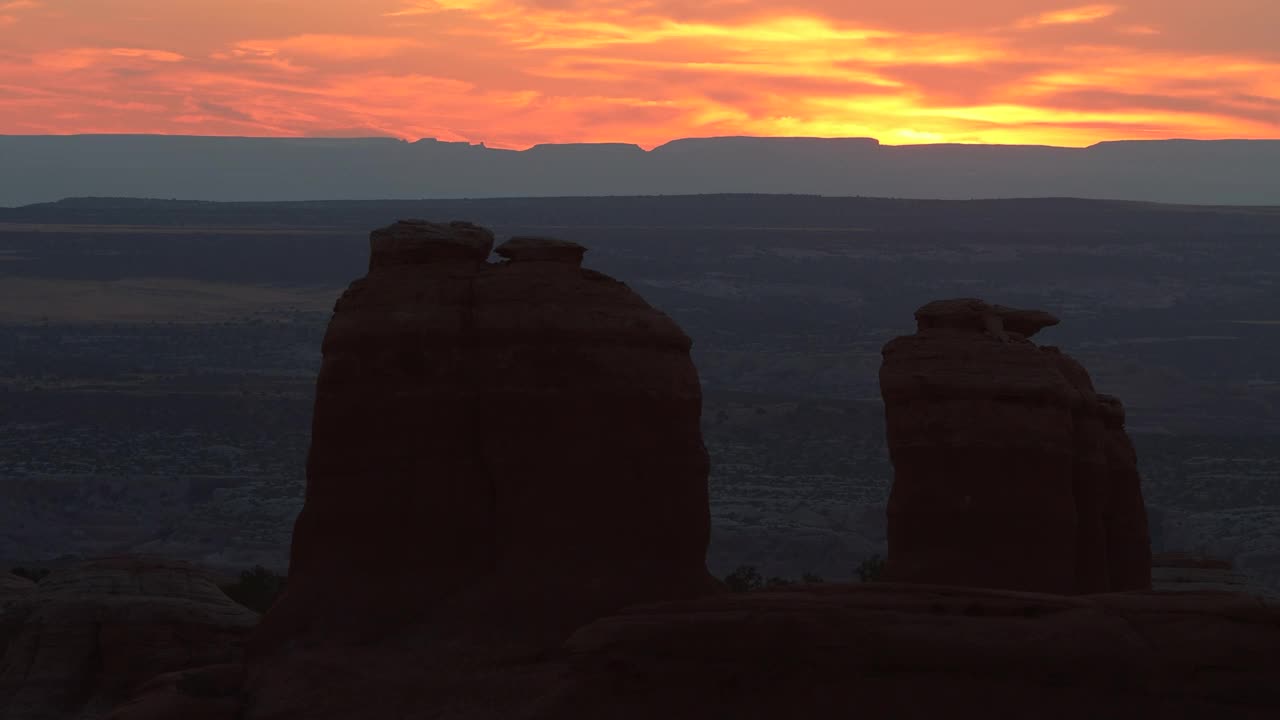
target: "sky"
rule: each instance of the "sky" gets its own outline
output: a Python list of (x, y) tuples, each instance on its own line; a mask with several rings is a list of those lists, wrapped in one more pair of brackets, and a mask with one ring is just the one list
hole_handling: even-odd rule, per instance
[(147, 133), (207, 135), (437, 138), (519, 150), (538, 143), (623, 142), (650, 148), (676, 138), (731, 135), (873, 137), (892, 145), (944, 142), (1085, 146), (1104, 140), (1182, 138), (1280, 138), (1280, 0), (1137, 0), (1086, 4), (1046, 0), (315, 0), (0, 0), (0, 134)]

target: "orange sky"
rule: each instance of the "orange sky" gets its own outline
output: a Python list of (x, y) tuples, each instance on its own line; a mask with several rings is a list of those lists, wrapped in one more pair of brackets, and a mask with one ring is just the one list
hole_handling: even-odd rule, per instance
[(647, 148), (678, 137), (725, 135), (875, 136), (887, 144), (930, 142), (1029, 143), (1081, 146), (1102, 140), (1156, 138), (1280, 138), (1280, 0), (1141, 0), (1078, 4), (1040, 0), (271, 0), (0, 0), (0, 134), (133, 132), (183, 134), (437, 137), (518, 149), (542, 142), (635, 142)]

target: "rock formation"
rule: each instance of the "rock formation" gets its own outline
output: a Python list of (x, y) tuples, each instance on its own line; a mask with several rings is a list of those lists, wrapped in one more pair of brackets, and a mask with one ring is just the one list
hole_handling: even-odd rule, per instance
[[(521, 237), (497, 249), (506, 262), (487, 263), (493, 236), (475, 225), (404, 222), (374, 233), (370, 271), (340, 298), (324, 342), (305, 508), (297, 523), (288, 588), (256, 632), (246, 666), (225, 662), (157, 677), (110, 720), (365, 720), (382, 719), (554, 720), (845, 717), (912, 719), (944, 716), (1270, 718), (1280, 712), (1280, 609), (1257, 598), (1227, 593), (1125, 593), (1066, 598), (1081, 587), (1125, 585), (1149, 558), (1139, 543), (1141, 496), (1118, 404), (1093, 392), (1084, 369), (1061, 353), (1025, 340), (1052, 317), (978, 304), (929, 306), (919, 334), (889, 343), (883, 376), (897, 478), (890, 513), (891, 564), (917, 582), (803, 586), (772, 592), (724, 594), (705, 572), (707, 458), (699, 434), (700, 390), (684, 333), (619, 282), (581, 268), (582, 247), (561, 241)], [(954, 546), (957, 584), (1051, 585), (1054, 595), (922, 584), (953, 571), (938, 556)]]
[(159, 674), (192, 666), (238, 660), (247, 636), (259, 616), (231, 601), (210, 579), (185, 562), (133, 557), (108, 557), (51, 573), (20, 603), (3, 609), (4, 617), (19, 624), (0, 660), (0, 717), (30, 719), (100, 717), (133, 691), (139, 684)]
[(1132, 442), (1124, 428), (1125, 416), (1124, 407), (1118, 398), (1099, 393), (1097, 397), (1102, 406), (1104, 427), (1104, 447), (1106, 454), (1106, 502), (1103, 512), (1103, 524), (1106, 540), (1106, 563), (1109, 581), (1108, 589), (1115, 590), (1147, 589), (1151, 587), (1153, 565), (1150, 532), (1137, 464), (1137, 455)]
[(917, 333), (890, 341), (884, 348), (880, 380), (885, 405), (887, 438), (896, 474), (888, 508), (889, 580), (1071, 594), (1150, 588), (1150, 547), (1135, 455), (1123, 427), (1123, 411), (1117, 399), (1097, 394), (1084, 367), (1054, 347), (1039, 347), (1027, 338), (1059, 321), (1048, 313), (1007, 308), (973, 299), (935, 301), (916, 311)]
[[(1142, 592), (1073, 597), (966, 588), (876, 582), (801, 586), (633, 607), (583, 626), (556, 649), (520, 657), (475, 661), (451, 647), (445, 653), (468, 661), (442, 684), (438, 668), (413, 662), (432, 653), (420, 640), (389, 639), (321, 662), (299, 657), (280, 685), (297, 687), (301, 672), (320, 673), (331, 681), (282, 698), (278, 692), (249, 691), (239, 714), (230, 712), (236, 669), (214, 668), (157, 679), (146, 695), (110, 720), (252, 720), (268, 717), (344, 720), (467, 718), (471, 720), (700, 720), (714, 716), (746, 719), (859, 717), (871, 720), (929, 720), (946, 716), (1049, 719), (1178, 717), (1188, 720), (1270, 720), (1280, 712), (1280, 606), (1239, 594), (1215, 592), (1164, 593)], [(178, 707), (183, 713), (151, 711)]]
[(295, 525), (288, 588), (255, 636), (254, 652), (269, 653), (304, 637), (307, 643), (339, 644), (420, 623), (464, 627), (512, 638), (534, 628), (558, 639), (582, 623), (631, 603), (689, 597), (720, 589), (704, 568), (709, 533), (708, 458), (700, 432), (701, 391), (689, 353), (691, 342), (675, 323), (616, 280), (582, 267), (583, 246), (547, 238), (515, 237), (496, 250), (505, 262), (487, 262), (495, 239), (488, 230), (465, 222), (437, 223), (402, 221), (372, 233), (369, 271), (339, 298), (323, 344), (304, 507)]
[(525, 720), (622, 720), (724, 718), (866, 718), (872, 720), (930, 720), (943, 717), (1041, 718), (1057, 720), (1178, 717), (1199, 720), (1262, 720), (1280, 715), (1280, 606), (1245, 596), (1222, 593), (1165, 594), (1145, 592), (1073, 597), (978, 589), (875, 582), (850, 585), (820, 585), (637, 608), (583, 627), (567, 642), (560, 668), (550, 663), (540, 692), (519, 717)]

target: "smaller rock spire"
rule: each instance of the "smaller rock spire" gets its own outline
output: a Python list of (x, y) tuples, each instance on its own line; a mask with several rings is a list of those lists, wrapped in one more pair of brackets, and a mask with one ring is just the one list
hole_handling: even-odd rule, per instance
[(976, 298), (960, 298), (929, 302), (915, 312), (918, 331), (936, 328), (946, 328), (966, 330), (1015, 333), (1025, 338), (1030, 338), (1042, 329), (1059, 324), (1059, 319), (1050, 313), (1039, 310), (1025, 310), (990, 304)]
[(572, 242), (549, 237), (533, 236), (515, 236), (502, 244), (495, 250), (498, 255), (512, 262), (527, 262), (534, 261), (557, 262), (581, 267), (586, 250), (584, 246)]

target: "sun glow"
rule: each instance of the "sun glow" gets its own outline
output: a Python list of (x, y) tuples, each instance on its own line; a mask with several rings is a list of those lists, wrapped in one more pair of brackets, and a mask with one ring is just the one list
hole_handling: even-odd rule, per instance
[(1198, 0), (1130, 0), (1123, 4), (1076, 4), (1039, 1), (975, 0), (962, 15), (949, 0), (924, 13), (919, 4), (799, 0), (782, 12), (762, 0), (688, 4), (671, 0), (310, 0), (192, 0), (180, 4), (157, 0), (0, 0), (0, 133), (142, 132), (251, 135), (390, 135), (484, 142), (492, 147), (521, 148), (544, 142), (624, 141), (648, 147), (679, 137), (722, 135), (872, 135), (887, 143), (957, 142), (1086, 145), (1109, 139), (1169, 137), (1280, 137), (1280, 52), (1266, 28), (1280, 26), (1280, 3), (1262, 9), (1247, 0), (1221, 0), (1212, 18), (1198, 11)]

